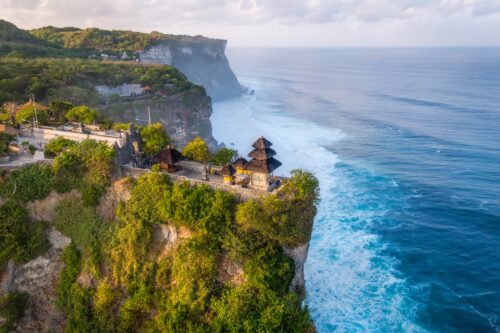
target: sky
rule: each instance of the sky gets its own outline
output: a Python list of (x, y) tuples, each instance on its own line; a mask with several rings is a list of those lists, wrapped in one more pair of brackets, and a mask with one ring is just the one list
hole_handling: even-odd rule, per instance
[(144, 32), (157, 31), (166, 33), (196, 35), (227, 39), (229, 47), (411, 47), (426, 46), (430, 47), (465, 46), (500, 46), (500, 0), (304, 0), (107, 0), (0, 0), (0, 18), (10, 21), (25, 29), (50, 25), (57, 26), (93, 27), (140, 31)]

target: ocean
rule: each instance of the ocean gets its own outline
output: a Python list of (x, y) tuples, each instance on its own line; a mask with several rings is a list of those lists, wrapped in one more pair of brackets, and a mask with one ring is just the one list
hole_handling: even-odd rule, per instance
[(305, 272), (307, 296), (305, 302), (319, 332), (500, 332), (500, 48), (408, 49), (291, 49), (229, 49), (227, 53), (232, 67), (241, 83), (254, 92), (238, 98), (214, 104), (214, 112), (211, 118), (214, 137), (245, 156), (254, 140), (263, 135), (273, 143), (279, 160), (284, 163), (276, 172), (285, 175), (295, 168), (303, 168), (315, 173), (321, 185), (321, 202), (315, 222)]

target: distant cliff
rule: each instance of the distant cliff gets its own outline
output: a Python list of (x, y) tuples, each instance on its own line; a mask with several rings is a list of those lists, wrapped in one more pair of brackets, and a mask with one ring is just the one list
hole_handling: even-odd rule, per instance
[(110, 104), (100, 104), (97, 109), (103, 116), (108, 117), (118, 122), (135, 122), (139, 124), (146, 124), (148, 120), (148, 107), (151, 112), (151, 121), (162, 123), (169, 136), (175, 143), (178, 147), (184, 147), (185, 144), (196, 136), (202, 137), (207, 143), (211, 149), (215, 149), (219, 145), (212, 135), (212, 129), (210, 119), (212, 112), (211, 100), (207, 95), (197, 90), (193, 89), (170, 96), (153, 97), (145, 98), (130, 98)]
[[(214, 39), (198, 36), (171, 35), (158, 32), (144, 33), (131, 31), (111, 30), (104, 30), (96, 28), (81, 29), (72, 27), (58, 28), (50, 26), (29, 31), (32, 36), (36, 37), (38, 41), (78, 55), (95, 58), (102, 58), (114, 60), (138, 60), (142, 62), (172, 65), (185, 74), (189, 80), (197, 84), (204, 86), (210, 96), (215, 100), (219, 100), (239, 96), (242, 92), (242, 88), (233, 72), (225, 55), (227, 41), (219, 39)], [(28, 38), (23, 33), (18, 35)]]
[(148, 48), (139, 55), (141, 62), (165, 64), (171, 65), (185, 74), (189, 80), (197, 84), (204, 86), (208, 94), (215, 100), (220, 100), (240, 96), (242, 92), (242, 88), (230, 67), (229, 62), (225, 55), (225, 50), (227, 41), (218, 39), (211, 39), (203, 37), (187, 37), (176, 36), (176, 38), (171, 38), (161, 41), (157, 44)]

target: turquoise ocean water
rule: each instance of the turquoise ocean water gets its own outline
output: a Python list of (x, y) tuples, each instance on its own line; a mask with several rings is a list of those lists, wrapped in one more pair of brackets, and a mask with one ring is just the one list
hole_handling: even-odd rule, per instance
[(215, 138), (243, 154), (249, 153), (252, 141), (262, 134), (272, 142), (283, 165), (278, 171), (284, 175), (297, 166), (313, 171), (320, 180), (322, 200), (315, 223), (305, 270), (307, 295), (306, 303), (320, 332), (500, 332), (500, 48), (471, 49), (229, 49), (228, 54), (232, 67), (242, 84), (254, 90), (254, 94), (215, 104), (212, 119)]

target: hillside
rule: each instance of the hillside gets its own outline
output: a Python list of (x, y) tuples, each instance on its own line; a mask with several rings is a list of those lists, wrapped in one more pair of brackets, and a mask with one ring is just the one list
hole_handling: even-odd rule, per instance
[[(147, 48), (158, 43), (159, 41), (169, 39), (168, 35), (157, 32), (153, 32), (149, 34), (131, 31), (111, 30), (104, 30), (96, 28), (80, 29), (72, 27), (60, 28), (49, 26), (31, 30), (28, 33), (40, 40), (46, 41), (64, 48), (75, 49), (86, 49), (90, 51), (96, 51), (110, 53), (115, 53), (121, 55), (124, 51), (133, 52), (143, 51)], [(174, 36), (169, 38), (175, 38)]]
[[(208, 93), (213, 99), (218, 100), (239, 96), (244, 91), (231, 69), (225, 54), (226, 41), (198, 36), (171, 35), (158, 32), (145, 33), (119, 30), (106, 30), (95, 28), (80, 29), (72, 27), (60, 28), (50, 26), (28, 31), (20, 29), (6, 21), (0, 20), (0, 57), (4, 56), (28, 58), (39, 57), (49, 57), (111, 59), (116, 61), (125, 60), (134, 60), (140, 62), (170, 65), (178, 69), (186, 75), (188, 79), (197, 84), (204, 86)], [(125, 51), (126, 57), (122, 58)]]
[[(54, 159), (53, 166), (33, 165), (3, 175), (0, 181), (0, 226), (2, 230), (0, 264), (0, 328), (5, 330), (71, 332), (314, 332), (313, 326), (306, 309), (300, 308), (301, 289), (291, 288), (295, 270), (293, 258), (288, 255), (289, 250), (306, 246), (309, 241), (318, 193), (317, 180), (309, 173), (297, 170), (279, 193), (245, 201), (227, 192), (185, 182), (174, 182), (164, 173), (150, 172), (136, 178), (120, 178), (114, 173), (112, 149), (89, 140), (71, 148)], [(107, 186), (105, 191), (94, 192), (86, 190), (90, 186)]]

